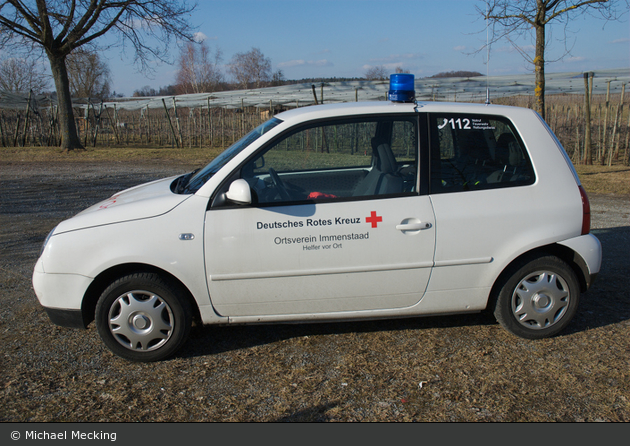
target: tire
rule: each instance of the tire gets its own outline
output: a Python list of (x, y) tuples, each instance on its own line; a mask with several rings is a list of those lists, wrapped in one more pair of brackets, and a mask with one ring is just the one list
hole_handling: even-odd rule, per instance
[(528, 339), (539, 339), (554, 336), (564, 329), (569, 323), (577, 311), (580, 294), (580, 289), (577, 277), (571, 267), (559, 258), (552, 256), (543, 256), (517, 265), (507, 274), (498, 294), (494, 311), (495, 318), (507, 331), (517, 336)]
[(192, 323), (192, 311), (188, 301), (178, 297), (178, 288), (157, 274), (151, 273), (138, 273), (119, 278), (106, 288), (98, 300), (95, 317), (96, 327), (103, 342), (115, 354), (130, 361), (147, 362), (162, 360), (172, 355), (183, 345), (189, 334)]

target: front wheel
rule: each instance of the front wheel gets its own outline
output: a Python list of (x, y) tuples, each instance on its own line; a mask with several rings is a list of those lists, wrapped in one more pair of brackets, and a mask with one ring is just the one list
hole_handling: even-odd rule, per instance
[(562, 260), (553, 256), (543, 256), (516, 266), (510, 272), (500, 288), (495, 307), (494, 314), (498, 322), (508, 331), (518, 336), (529, 339), (537, 339), (554, 336), (566, 327), (577, 311), (580, 294), (580, 289), (575, 272)]
[(95, 321), (98, 332), (102, 340), (113, 353), (131, 361), (146, 362), (161, 360), (171, 355), (183, 345), (187, 338), (192, 324), (192, 313), (188, 301), (179, 297), (177, 288), (157, 274), (149, 273), (139, 273), (123, 277), (113, 282), (102, 294), (97, 304)]

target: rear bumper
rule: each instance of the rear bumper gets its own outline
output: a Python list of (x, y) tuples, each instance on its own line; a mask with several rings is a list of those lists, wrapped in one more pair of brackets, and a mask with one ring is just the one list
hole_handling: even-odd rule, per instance
[(587, 289), (593, 284), (601, 268), (602, 256), (602, 248), (599, 239), (591, 233), (560, 242), (558, 243), (569, 248), (575, 253), (574, 260), (577, 265), (579, 265), (582, 270)]

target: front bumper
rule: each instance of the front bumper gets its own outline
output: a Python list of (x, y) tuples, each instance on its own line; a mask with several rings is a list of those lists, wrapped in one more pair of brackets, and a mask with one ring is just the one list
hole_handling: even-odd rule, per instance
[(55, 324), (63, 327), (74, 328), (86, 328), (86, 325), (84, 321), (83, 315), (81, 310), (70, 310), (54, 308), (50, 308), (44, 307), (44, 311), (45, 310), (50, 320)]
[(32, 281), (35, 292), (40, 303), (44, 308), (52, 322), (58, 325), (69, 327), (86, 327), (82, 313), (82, 303), (86, 292), (93, 279), (85, 276), (74, 274), (55, 274), (45, 273), (40, 260), (36, 264), (33, 274)]

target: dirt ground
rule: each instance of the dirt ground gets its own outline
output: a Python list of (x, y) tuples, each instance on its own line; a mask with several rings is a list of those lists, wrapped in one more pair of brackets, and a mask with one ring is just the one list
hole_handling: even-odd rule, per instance
[(111, 354), (102, 344), (92, 323), (87, 331), (54, 327), (38, 303), (31, 286), (31, 272), (46, 234), (61, 220), (121, 189), (150, 180), (184, 172), (193, 166), (119, 163), (0, 163), (0, 422), (257, 421), (497, 421), (630, 422), (630, 199), (626, 196), (591, 195), (593, 230), (604, 246), (603, 268), (593, 288), (583, 296), (578, 313), (567, 330), (555, 338), (532, 342), (512, 336), (485, 314), (350, 323), (197, 328), (178, 356), (166, 361), (147, 364), (130, 363)]

